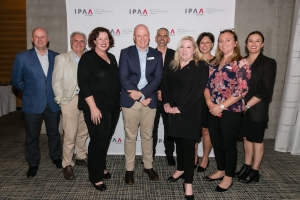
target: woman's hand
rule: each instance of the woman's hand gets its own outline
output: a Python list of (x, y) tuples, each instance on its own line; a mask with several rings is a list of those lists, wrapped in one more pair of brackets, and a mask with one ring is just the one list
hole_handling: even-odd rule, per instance
[(179, 107), (173, 107), (172, 109), (171, 107), (170, 113), (172, 114), (176, 114), (181, 113), (179, 109), (177, 108)]
[(219, 117), (223, 116), (222, 115), (222, 111), (224, 110), (220, 107), (220, 105), (215, 104), (211, 104), (209, 107), (210, 110), (208, 111), (213, 115)]
[(95, 125), (100, 124), (100, 119), (102, 118), (102, 114), (100, 110), (96, 107), (90, 109), (91, 115), (91, 122), (92, 120)]
[(165, 103), (167, 104), (164, 104), (164, 110), (166, 113), (170, 113), (170, 110), (173, 108), (171, 108), (169, 103)]

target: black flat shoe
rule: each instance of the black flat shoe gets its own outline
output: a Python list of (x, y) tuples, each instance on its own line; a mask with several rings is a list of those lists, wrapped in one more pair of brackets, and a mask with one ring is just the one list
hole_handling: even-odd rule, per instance
[(106, 174), (103, 174), (103, 178), (106, 179), (111, 179), (111, 175), (108, 171)]
[(233, 184), (233, 183), (226, 189), (222, 188), (218, 185), (215, 190), (217, 192), (224, 192), (228, 190)]
[(185, 199), (188, 200), (194, 200), (194, 195), (185, 195)]
[(105, 184), (104, 183), (99, 185), (93, 184), (96, 189), (102, 191), (108, 190), (107, 189), (107, 188)]
[(206, 176), (202, 178), (206, 181), (210, 181), (223, 180), (223, 177), (217, 178), (218, 179), (213, 179), (208, 176)]
[(179, 178), (175, 178), (172, 176), (168, 177), (167, 180), (169, 182), (175, 182), (181, 178), (184, 178), (184, 172), (183, 174), (178, 177)]
[(240, 178), (247, 174), (248, 175), (250, 171), (251, 167), (251, 165), (243, 164), (243, 166), (241, 168), (238, 172), (235, 172), (235, 174), (234, 178)]
[(251, 168), (251, 169), (248, 175), (246, 175), (238, 179), (239, 182), (246, 183), (250, 183), (254, 181), (254, 182), (258, 182), (259, 180), (259, 171), (257, 170), (255, 170)]
[(208, 161), (206, 168), (204, 168), (200, 166), (198, 166), (197, 171), (198, 172), (202, 172), (206, 171), (206, 170), (208, 167), (210, 163), (210, 161)]

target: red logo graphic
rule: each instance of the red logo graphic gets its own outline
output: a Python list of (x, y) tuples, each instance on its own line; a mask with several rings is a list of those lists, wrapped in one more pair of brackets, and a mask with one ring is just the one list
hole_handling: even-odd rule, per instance
[(111, 31), (111, 34), (116, 35), (120, 35), (121, 33), (119, 29), (113, 30), (115, 29), (111, 29), (110, 33)]

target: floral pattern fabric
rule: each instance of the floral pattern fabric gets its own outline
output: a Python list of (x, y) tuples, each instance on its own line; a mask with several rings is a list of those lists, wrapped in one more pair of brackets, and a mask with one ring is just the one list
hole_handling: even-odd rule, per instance
[(249, 65), (246, 59), (243, 59), (239, 61), (235, 61), (225, 64), (220, 70), (218, 66), (214, 65), (210, 65), (209, 70), (209, 77), (208, 82), (206, 88), (209, 90), (211, 101), (216, 104), (220, 104), (232, 95), (235, 97), (242, 95), (242, 99), (241, 99), (227, 108), (226, 110), (234, 112), (240, 112), (244, 111), (245, 105), (244, 98), (248, 92), (251, 75), (251, 70)]

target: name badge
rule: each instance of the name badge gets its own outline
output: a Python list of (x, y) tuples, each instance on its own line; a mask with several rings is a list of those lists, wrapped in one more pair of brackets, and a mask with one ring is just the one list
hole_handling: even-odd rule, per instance
[(154, 60), (154, 57), (147, 57), (147, 60)]

